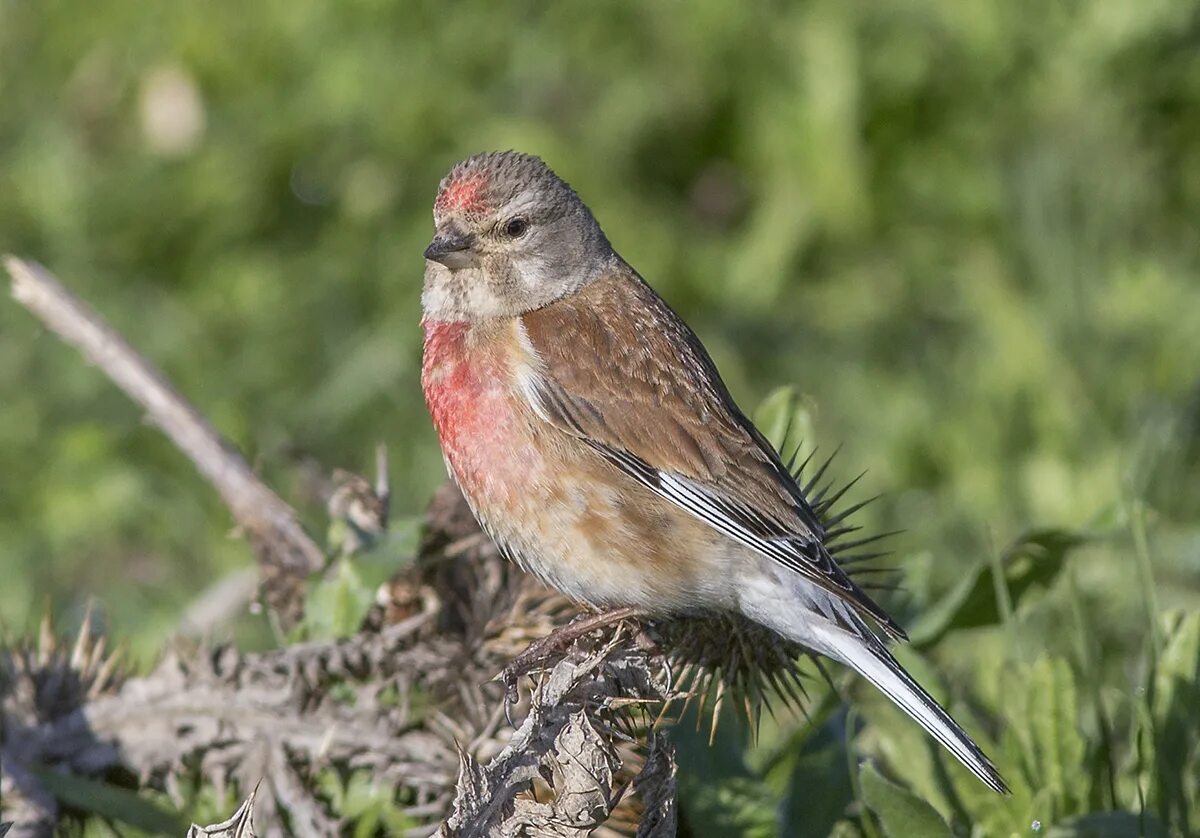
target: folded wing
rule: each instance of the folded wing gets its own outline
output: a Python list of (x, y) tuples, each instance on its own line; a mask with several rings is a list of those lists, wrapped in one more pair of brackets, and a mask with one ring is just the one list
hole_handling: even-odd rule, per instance
[(807, 578), (871, 617), (889, 636), (904, 638), (903, 630), (838, 567), (824, 543), (824, 531), (815, 512), (773, 448), (737, 408), (703, 346), (682, 320), (628, 267), (623, 265), (573, 296), (523, 316), (524, 333), (536, 363), (520, 384), (537, 416), (583, 441), (637, 482), (731, 538)]

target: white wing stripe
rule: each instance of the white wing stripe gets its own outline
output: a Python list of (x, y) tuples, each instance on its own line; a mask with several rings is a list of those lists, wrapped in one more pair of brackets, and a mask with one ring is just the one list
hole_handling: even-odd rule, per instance
[[(806, 576), (824, 575), (819, 551), (810, 556), (801, 550), (796, 538), (770, 532), (770, 524), (760, 513), (709, 491), (695, 482), (676, 474), (658, 470), (628, 452), (610, 447), (581, 435), (581, 439), (643, 485), (733, 540), (779, 562), (791, 570)], [(518, 374), (518, 387), (536, 414), (545, 421), (554, 415), (578, 431), (577, 422), (563, 405), (555, 403), (554, 394), (539, 373), (540, 360), (530, 344), (527, 349), (530, 353), (530, 367)], [(528, 336), (522, 328), (517, 336), (528, 343)], [(764, 532), (760, 534), (750, 528), (757, 523)]]
[(602, 447), (602, 453), (614, 460), (628, 473), (651, 490), (738, 542), (782, 563), (797, 572), (804, 572), (804, 567), (813, 560), (797, 550), (793, 541), (778, 537), (761, 537), (751, 532), (730, 514), (730, 502), (703, 489), (691, 481), (672, 473), (659, 471), (640, 463), (631, 463), (629, 457)]

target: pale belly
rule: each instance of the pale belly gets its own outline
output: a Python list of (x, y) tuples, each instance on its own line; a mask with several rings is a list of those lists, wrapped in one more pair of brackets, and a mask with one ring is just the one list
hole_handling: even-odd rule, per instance
[(717, 565), (727, 560), (730, 545), (711, 529), (686, 516), (623, 475), (587, 447), (539, 419), (523, 401), (515, 385), (513, 347), (501, 341), (471, 346), (468, 328), (460, 324), (427, 324), (422, 383), (449, 470), (482, 526), (510, 557), (545, 583), (577, 601), (601, 607), (635, 605), (658, 613), (687, 610), (714, 599), (708, 584), (725, 576)]

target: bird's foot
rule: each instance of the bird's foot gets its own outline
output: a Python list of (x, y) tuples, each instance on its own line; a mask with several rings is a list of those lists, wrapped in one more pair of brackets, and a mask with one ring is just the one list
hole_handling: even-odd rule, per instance
[(634, 607), (624, 607), (593, 614), (582, 614), (545, 636), (534, 641), (505, 667), (498, 677), (505, 685), (510, 704), (518, 700), (517, 683), (522, 676), (538, 668), (552, 657), (561, 656), (576, 641), (594, 631), (643, 615), (642, 611)]

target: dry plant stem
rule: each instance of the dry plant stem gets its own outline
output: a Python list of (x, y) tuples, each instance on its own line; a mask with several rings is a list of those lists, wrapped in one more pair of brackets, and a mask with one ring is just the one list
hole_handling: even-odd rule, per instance
[(586, 614), (575, 617), (567, 624), (558, 628), (548, 635), (536, 640), (512, 660), (499, 677), (505, 685), (512, 701), (516, 700), (517, 682), (520, 677), (536, 668), (553, 656), (562, 654), (577, 640), (596, 630), (639, 617), (643, 612), (631, 606), (593, 614)]
[(162, 373), (139, 354), (91, 308), (65, 288), (57, 278), (42, 266), (10, 255), (3, 261), (12, 279), (12, 296), (62, 339), (78, 349), (92, 363), (102, 370), (122, 391), (145, 410), (150, 421), (159, 427), (217, 490), (238, 523), (249, 535), (261, 558), (289, 571), (306, 574), (323, 567), (324, 554), (302, 529), (292, 508), (257, 478), (244, 458), (232, 448), (188, 401), (174, 389)]
[[(667, 699), (671, 689), (659, 675), (660, 665), (635, 646), (630, 631), (621, 626), (611, 640), (599, 648), (583, 649), (576, 646), (546, 674), (534, 691), (527, 716), (504, 749), (484, 766), (463, 753), (451, 813), (438, 831), (439, 838), (479, 838), (532, 835), (583, 838), (604, 824), (630, 789), (615, 782), (623, 761), (610, 715), (611, 708), (632, 697), (652, 702)], [(672, 748), (659, 734), (651, 733), (647, 758), (633, 782), (645, 806), (637, 833), (640, 838), (664, 838), (675, 834), (675, 766)], [(544, 802), (528, 795), (529, 787), (543, 779), (554, 793)]]

